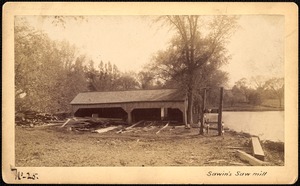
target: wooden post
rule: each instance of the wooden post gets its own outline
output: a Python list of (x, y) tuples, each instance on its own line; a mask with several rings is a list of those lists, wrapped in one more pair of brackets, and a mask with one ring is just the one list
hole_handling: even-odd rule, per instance
[(132, 114), (132, 110), (134, 109), (130, 108), (123, 108), (123, 109), (127, 114), (128, 118), (127, 116), (127, 123), (130, 124), (133, 122)]
[(165, 112), (163, 111), (165, 111), (164, 107), (161, 107), (161, 120), (163, 121), (165, 118)]
[(218, 121), (218, 135), (221, 136), (222, 134), (222, 117), (223, 101), (223, 87), (221, 87), (220, 90), (220, 101), (219, 106)]
[(127, 112), (128, 116), (128, 124), (131, 124), (132, 122), (132, 115), (131, 110)]
[(203, 135), (204, 133), (203, 128), (204, 130), (204, 121), (205, 123), (204, 113), (206, 105), (206, 88), (204, 88), (203, 98), (202, 107), (201, 120), (200, 129), (200, 133), (199, 131), (200, 135)]

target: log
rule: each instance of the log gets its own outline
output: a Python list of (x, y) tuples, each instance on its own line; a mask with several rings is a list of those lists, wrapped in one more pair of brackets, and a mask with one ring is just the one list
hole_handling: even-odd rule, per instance
[(169, 121), (167, 124), (158, 131), (157, 130), (156, 134), (161, 133), (159, 132), (166, 128), (169, 124)]
[(96, 130), (94, 130), (98, 133), (103, 133), (107, 132), (111, 130), (113, 130), (119, 127), (115, 126), (112, 126), (110, 127), (104, 128)]
[(262, 161), (258, 159), (257, 159), (249, 154), (246, 153), (246, 152), (239, 150), (237, 150), (236, 153), (239, 158), (245, 161), (249, 162), (249, 164), (255, 166), (259, 166), (268, 165), (267, 163)]
[(95, 124), (100, 125), (104, 125), (110, 122), (111, 121), (105, 120), (107, 121), (103, 120), (98, 120), (95, 118), (91, 119), (93, 118), (88, 118), (72, 117), (74, 118), (70, 118), (64, 123), (63, 123), (61, 127), (65, 127), (67, 125), (73, 125), (75, 127), (83, 127), (87, 125), (93, 125)]
[(254, 136), (252, 136), (251, 139), (252, 149), (252, 153), (254, 157), (263, 161), (264, 161), (264, 156), (265, 158), (264, 152), (261, 145), (258, 137)]

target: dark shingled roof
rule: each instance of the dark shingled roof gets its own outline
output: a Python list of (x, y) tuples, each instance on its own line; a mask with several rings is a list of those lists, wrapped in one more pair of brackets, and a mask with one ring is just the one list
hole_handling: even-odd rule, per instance
[(71, 102), (71, 104), (91, 104), (112, 103), (119, 103), (140, 102), (156, 102), (171, 101), (169, 102), (176, 101), (184, 101), (185, 99), (185, 95), (176, 89), (161, 89), (157, 90), (141, 90), (121, 91), (99, 92), (89, 92), (79, 93)]

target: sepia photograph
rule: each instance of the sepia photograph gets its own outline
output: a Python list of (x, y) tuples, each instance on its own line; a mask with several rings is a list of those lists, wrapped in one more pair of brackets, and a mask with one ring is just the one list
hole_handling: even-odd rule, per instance
[[(292, 183), (298, 179), (297, 164), (291, 165), (291, 161), (298, 157), (291, 157), (290, 151), (297, 151), (297, 115), (290, 117), (292, 122), (287, 123), (287, 118), (297, 110), (297, 84), (289, 81), (297, 81), (297, 58), (288, 49), (292, 45), (286, 42), (289, 34), (297, 36), (297, 32), (287, 33), (287, 16), (282, 13), (222, 13), (213, 11), (209, 13), (193, 11), (187, 12), (171, 12), (147, 11), (140, 14), (119, 12), (105, 4), (97, 15), (92, 7), (91, 12), (85, 13), (80, 9), (58, 12), (53, 10), (55, 6), (63, 7), (58, 3), (47, 9), (45, 4), (41, 3), (40, 9), (42, 13), (29, 12), (32, 8), (25, 9), (23, 13), (17, 11), (9, 15), (9, 41), (5, 42), (11, 51), (3, 64), (8, 63), (12, 73), (7, 74), (11, 79), (9, 98), (3, 103), (2, 108), (8, 108), (8, 100), (13, 101), (9, 106), (9, 122), (3, 124), (3, 135), (7, 126), (10, 130), (4, 140), (2, 155), (6, 153), (5, 149), (12, 149), (6, 177), (13, 183), (52, 183), (58, 183), (59, 178), (45, 180), (47, 169), (54, 174), (64, 174), (66, 170), (93, 171), (87, 177), (94, 177), (90, 180), (75, 181), (71, 178), (61, 183), (236, 183), (249, 183), (246, 179), (256, 183), (264, 183), (282, 173), (278, 170), (292, 169), (292, 175), (286, 175), (283, 182)], [(112, 171), (125, 177), (124, 182), (117, 180), (103, 181), (114, 175)], [(177, 172), (194, 172), (183, 179), (176, 178)], [(16, 6), (20, 9), (27, 4), (7, 4), (7, 10)], [(202, 174), (200, 181), (194, 178), (197, 172)], [(166, 173), (170, 174), (166, 180), (159, 178)], [(126, 177), (125, 171), (133, 171), (130, 177)], [(102, 175), (102, 179), (97, 179), (94, 175)], [(11, 146), (5, 143), (9, 138)], [(140, 6), (135, 6), (134, 10), (139, 10)], [(293, 101), (296, 107), (289, 105)], [(151, 181), (151, 173), (155, 179)], [(292, 49), (297, 53), (297, 47)]]

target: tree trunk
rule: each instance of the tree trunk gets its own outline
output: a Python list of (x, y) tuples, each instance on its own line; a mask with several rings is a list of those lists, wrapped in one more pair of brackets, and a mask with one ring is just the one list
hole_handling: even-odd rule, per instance
[(279, 96), (279, 106), (281, 109), (282, 105), (281, 96), (280, 98)]
[(189, 86), (188, 93), (188, 107), (187, 112), (188, 112), (187, 114), (188, 124), (193, 124), (193, 91), (191, 86)]

